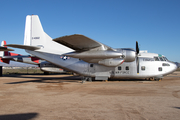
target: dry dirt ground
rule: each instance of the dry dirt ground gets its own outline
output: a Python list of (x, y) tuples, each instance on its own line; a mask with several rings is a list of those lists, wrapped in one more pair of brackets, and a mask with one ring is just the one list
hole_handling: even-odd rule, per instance
[(24, 75), (8, 76), (0, 77), (0, 120), (73, 120), (133, 120), (158, 120), (156, 119), (179, 120), (180, 118), (180, 72), (176, 72), (166, 77), (161, 81), (147, 81), (129, 80), (131, 81), (124, 80), (103, 82), (99, 81), (87, 82), (82, 85), (80, 78), (78, 77), (66, 75)]

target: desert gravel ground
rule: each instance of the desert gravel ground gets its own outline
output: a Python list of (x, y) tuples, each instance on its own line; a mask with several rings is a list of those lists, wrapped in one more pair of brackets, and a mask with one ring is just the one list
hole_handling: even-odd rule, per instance
[(180, 120), (180, 72), (175, 72), (166, 77), (161, 81), (152, 81), (130, 80), (131, 81), (123, 80), (117, 80), (105, 82), (98, 81), (88, 82), (82, 84), (80, 78), (75, 76), (65, 75), (22, 75), (6, 76), (0, 77), (0, 120), (133, 120), (161, 120), (159, 119), (168, 120)]

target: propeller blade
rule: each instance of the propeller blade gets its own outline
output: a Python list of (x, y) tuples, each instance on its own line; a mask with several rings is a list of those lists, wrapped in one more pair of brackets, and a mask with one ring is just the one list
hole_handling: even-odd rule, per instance
[(139, 74), (139, 57), (136, 57), (136, 64), (137, 70), (137, 74)]
[(138, 56), (139, 52), (139, 48), (137, 40), (136, 42), (136, 53)]
[(137, 70), (137, 74), (139, 74), (139, 58), (138, 56), (139, 52), (139, 48), (137, 40), (136, 42), (136, 64)]

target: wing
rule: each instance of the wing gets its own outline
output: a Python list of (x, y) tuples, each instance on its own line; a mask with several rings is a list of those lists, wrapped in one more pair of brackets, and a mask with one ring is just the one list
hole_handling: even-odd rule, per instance
[(54, 41), (66, 46), (70, 48), (75, 50), (76, 51), (81, 51), (79, 52), (85, 51), (92, 50), (90, 49), (106, 50), (113, 50), (112, 48), (105, 45), (94, 40), (87, 37), (83, 35), (78, 34), (74, 34), (74, 35), (65, 36), (54, 39), (53, 39)]
[(76, 58), (78, 58), (84, 61), (91, 63), (96, 63), (107, 66), (116, 66), (122, 64), (123, 60), (122, 57), (122, 53), (119, 52), (115, 50), (110, 47), (98, 42), (83, 35), (75, 34), (76, 35), (65, 36), (54, 39), (54, 41), (55, 41), (66, 46), (75, 50), (75, 52), (67, 53), (63, 55)]

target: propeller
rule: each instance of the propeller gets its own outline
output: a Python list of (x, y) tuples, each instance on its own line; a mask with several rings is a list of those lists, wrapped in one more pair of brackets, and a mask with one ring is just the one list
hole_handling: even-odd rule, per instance
[(137, 74), (139, 74), (139, 58), (138, 56), (139, 52), (139, 48), (137, 40), (136, 42), (136, 62), (137, 70)]
[(140, 54), (139, 53), (139, 48), (137, 40), (136, 42), (136, 55)]

